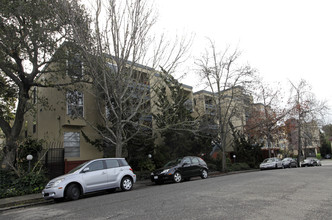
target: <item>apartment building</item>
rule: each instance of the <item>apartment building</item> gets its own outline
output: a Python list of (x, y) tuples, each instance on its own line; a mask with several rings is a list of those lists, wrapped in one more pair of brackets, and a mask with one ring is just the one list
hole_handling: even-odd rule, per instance
[[(44, 147), (50, 152), (54, 149), (63, 149), (63, 157), (65, 161), (65, 172), (79, 164), (88, 160), (103, 157), (104, 152), (91, 144), (91, 140), (102, 139), (101, 134), (97, 132), (97, 126), (107, 124), (111, 126), (112, 122), (112, 118), (109, 107), (112, 103), (117, 101), (109, 97), (108, 102), (103, 94), (96, 92), (87, 78), (88, 83), (81, 83), (71, 84), (72, 77), (84, 77), (86, 71), (88, 71), (77, 55), (74, 58), (65, 62), (66, 68), (61, 69), (66, 73), (59, 73), (57, 66), (65, 64), (54, 64), (48, 67), (51, 73), (39, 80), (51, 81), (55, 79), (60, 81), (58, 83), (64, 84), (68, 83), (67, 87), (39, 87), (34, 88), (31, 94), (33, 98), (31, 100), (34, 107), (26, 116), (26, 122), (22, 132), (24, 136), (28, 136), (45, 141)], [(163, 83), (160, 77), (160, 73), (151, 68), (138, 64), (127, 63), (131, 66), (134, 65), (131, 75), (136, 79), (126, 84), (129, 93), (128, 102), (133, 103), (143, 100), (140, 106), (141, 110), (137, 120), (147, 128), (155, 126), (152, 117), (152, 112), (157, 111), (153, 104), (156, 100), (155, 89), (156, 85)], [(185, 95), (188, 99), (185, 104), (190, 111), (194, 112), (192, 87), (187, 85), (182, 85)], [(112, 60), (110, 56), (109, 68), (116, 70), (117, 66)], [(54, 74), (62, 74), (62, 77), (54, 77)], [(142, 94), (144, 90), (144, 97), (138, 97)], [(52, 73), (52, 69), (57, 70)], [(86, 140), (86, 136), (90, 139)]]
[[(194, 98), (195, 108), (195, 116), (203, 118), (203, 125), (202, 129), (205, 129), (212, 133), (217, 133), (217, 129), (219, 128), (219, 124), (217, 116), (219, 110), (223, 118), (220, 120), (226, 121), (225, 131), (227, 135), (226, 140), (226, 152), (230, 155), (234, 151), (233, 144), (233, 137), (231, 128), (230, 123), (234, 129), (239, 130), (243, 132), (244, 127), (246, 123), (249, 112), (250, 107), (254, 101), (250, 95), (246, 94), (243, 88), (239, 86), (240, 87), (236, 87), (222, 91), (220, 95), (215, 94), (211, 92), (204, 90), (198, 91), (193, 94)], [(214, 156), (220, 151), (220, 147), (215, 146), (210, 154)], [(218, 109), (220, 105), (221, 109)]]
[(302, 150), (301, 155), (305, 157), (312, 157), (316, 156), (319, 152), (320, 142), (320, 133), (319, 128), (317, 122), (313, 121), (307, 122), (301, 122), (300, 125), (300, 133), (299, 130), (299, 125), (298, 120), (294, 118), (289, 118), (285, 123), (287, 138), (289, 144), (288, 145), (288, 149), (293, 152), (294, 155), (298, 155), (299, 151), (298, 147), (299, 145), (299, 138), (301, 141), (301, 148)]

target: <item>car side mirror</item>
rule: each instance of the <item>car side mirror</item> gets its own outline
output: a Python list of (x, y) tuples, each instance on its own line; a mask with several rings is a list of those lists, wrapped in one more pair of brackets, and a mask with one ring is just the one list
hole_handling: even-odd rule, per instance
[(87, 168), (84, 168), (82, 172), (84, 173), (89, 171), (89, 167), (85, 167)]
[(190, 165), (186, 162), (184, 162), (182, 166), (183, 167)]

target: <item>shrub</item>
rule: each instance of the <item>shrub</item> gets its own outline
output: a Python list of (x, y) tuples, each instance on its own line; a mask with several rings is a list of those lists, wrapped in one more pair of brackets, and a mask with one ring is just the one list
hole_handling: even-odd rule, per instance
[(209, 171), (217, 171), (217, 167), (216, 164), (212, 163), (207, 163), (207, 165), (209, 169)]
[(228, 171), (237, 171), (246, 170), (250, 169), (250, 166), (246, 163), (233, 163), (235, 164), (230, 164), (232, 165), (228, 166)]
[(3, 198), (23, 195), (27, 194), (40, 193), (44, 187), (47, 182), (47, 179), (43, 173), (31, 172), (25, 175), (20, 176), (22, 177), (17, 177), (17, 176), (14, 172), (6, 170), (1, 170), (0, 175), (0, 198)]
[(320, 160), (321, 158), (322, 160), (322, 157), (320, 153), (317, 153), (316, 156), (316, 158)]

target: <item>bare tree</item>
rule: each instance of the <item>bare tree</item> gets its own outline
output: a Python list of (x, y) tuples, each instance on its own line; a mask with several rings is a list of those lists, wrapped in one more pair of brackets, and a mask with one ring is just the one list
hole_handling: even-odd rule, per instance
[[(93, 122), (89, 122), (92, 127), (101, 135), (107, 146), (115, 149), (115, 157), (122, 157), (125, 153), (125, 146), (130, 140), (143, 130), (150, 134), (152, 129), (151, 118), (151, 111), (153, 110), (152, 99), (154, 99), (153, 87), (160, 81), (158, 74), (161, 73), (155, 70), (160, 66), (169, 73), (173, 71), (189, 47), (191, 41), (180, 40), (172, 44), (166, 41), (162, 35), (157, 42), (155, 37), (151, 35), (151, 29), (157, 21), (151, 6), (148, 1), (140, 0), (136, 1), (132, 0), (124, 1), (109, 0), (107, 3), (97, 0), (96, 2), (95, 21), (95, 46), (83, 48), (85, 59), (89, 61), (85, 64), (89, 67), (89, 75), (93, 78), (94, 92), (99, 104), (99, 112), (103, 121), (101, 126)], [(80, 34), (77, 30), (77, 39), (80, 40)]]
[(217, 126), (217, 130), (215, 138), (215, 144), (221, 149), (222, 155), (222, 170), (226, 171), (226, 148), (230, 146), (232, 142), (231, 135), (231, 130), (230, 126), (237, 127), (242, 127), (245, 120), (245, 115), (246, 107), (250, 101), (250, 97), (246, 92), (247, 85), (251, 82), (254, 71), (249, 65), (238, 65), (238, 60), (241, 53), (237, 50), (232, 51), (228, 46), (222, 53), (218, 52), (214, 42), (210, 41), (210, 47), (200, 59), (196, 61), (199, 69), (199, 73), (201, 77), (212, 92), (213, 100), (216, 112), (215, 119)]
[(278, 85), (269, 85), (261, 79), (256, 80), (255, 92), (256, 104), (252, 106), (248, 119), (246, 126), (246, 133), (258, 141), (263, 140), (267, 142), (269, 157), (271, 157), (271, 149), (272, 143), (277, 143), (279, 138), (284, 139), (283, 129), (282, 131), (281, 126), (283, 120), (289, 112), (284, 105), (282, 106), (283, 101), (282, 98), (281, 90)]
[[(322, 119), (323, 119), (325, 114), (328, 109), (326, 102), (317, 100), (315, 96), (311, 91), (311, 87), (305, 80), (301, 79), (298, 85), (290, 81), (291, 86), (291, 95), (289, 100), (290, 108), (292, 111), (292, 116), (295, 117), (297, 124), (297, 137), (298, 159), (298, 166), (301, 159), (303, 140), (303, 134), (307, 133), (304, 128), (309, 123), (318, 123)], [(308, 137), (308, 133), (306, 136)]]

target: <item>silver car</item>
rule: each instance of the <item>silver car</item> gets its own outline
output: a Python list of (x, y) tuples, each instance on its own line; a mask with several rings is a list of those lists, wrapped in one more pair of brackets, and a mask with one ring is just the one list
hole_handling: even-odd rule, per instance
[(263, 161), (260, 165), (260, 169), (262, 170), (265, 169), (284, 168), (282, 161), (278, 158), (274, 157), (272, 158), (268, 158)]
[(92, 160), (80, 165), (72, 170), (67, 174), (53, 179), (48, 183), (42, 192), (43, 198), (48, 199), (61, 200), (63, 199), (74, 200), (78, 199), (82, 195), (91, 192), (102, 190), (114, 191), (118, 188), (121, 188), (124, 192), (132, 189), (133, 185), (136, 181), (136, 176), (133, 171), (124, 158), (103, 158)]

